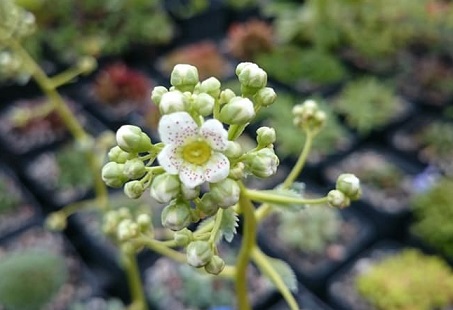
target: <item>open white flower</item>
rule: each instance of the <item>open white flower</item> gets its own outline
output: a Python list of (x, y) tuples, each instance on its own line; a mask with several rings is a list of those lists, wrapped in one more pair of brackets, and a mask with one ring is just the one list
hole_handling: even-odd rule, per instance
[(228, 158), (221, 152), (226, 150), (228, 141), (227, 136), (227, 132), (219, 121), (215, 119), (206, 120), (200, 128), (187, 112), (175, 112), (162, 117), (159, 123), (158, 129), (161, 139), (165, 146), (158, 156), (158, 161), (165, 171), (171, 174), (178, 174), (181, 181), (187, 188), (193, 188), (205, 182), (216, 183), (226, 178), (229, 174), (230, 164)]

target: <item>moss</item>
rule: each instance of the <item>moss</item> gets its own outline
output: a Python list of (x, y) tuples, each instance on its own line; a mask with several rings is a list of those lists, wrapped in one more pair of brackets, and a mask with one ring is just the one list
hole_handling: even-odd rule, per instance
[(394, 256), (387, 258), (373, 266), (372, 268), (358, 277), (356, 283), (359, 293), (378, 309), (393, 310), (425, 310), (442, 308), (452, 304), (453, 300), (453, 273), (445, 262), (437, 257), (425, 255), (416, 250), (408, 249)]
[(20, 252), (13, 253), (6, 256), (0, 260), (0, 301), (7, 309), (30, 310), (39, 309), (51, 300), (65, 282), (67, 277), (67, 272), (65, 263), (63, 258), (54, 254), (40, 250), (35, 249), (31, 249)]

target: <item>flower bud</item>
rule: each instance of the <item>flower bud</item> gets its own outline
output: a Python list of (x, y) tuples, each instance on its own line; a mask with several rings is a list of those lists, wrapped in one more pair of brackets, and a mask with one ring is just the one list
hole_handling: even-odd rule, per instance
[(197, 205), (197, 209), (202, 212), (205, 216), (211, 216), (215, 214), (218, 210), (219, 206), (216, 201), (212, 198), (212, 195), (208, 192), (209, 193), (205, 193), (201, 199), (201, 200)]
[(145, 187), (144, 186), (141, 182), (137, 180), (133, 180), (126, 183), (125, 182), (124, 188), (124, 192), (126, 195), (127, 196), (132, 199), (136, 199), (140, 198), (144, 191), (145, 191)]
[(118, 146), (113, 146), (108, 153), (108, 156), (109, 160), (114, 162), (124, 164), (127, 160), (135, 157), (134, 154), (129, 153), (124, 151)]
[(111, 210), (106, 213), (103, 219), (102, 231), (106, 234), (111, 234), (115, 233), (118, 224), (120, 220), (120, 218), (117, 211), (113, 210)]
[(221, 90), (221, 84), (219, 80), (218, 79), (214, 77), (210, 77), (199, 84), (198, 89), (200, 93), (206, 93), (213, 97), (213, 98), (217, 98), (220, 94)]
[(162, 225), (167, 228), (174, 231), (178, 231), (182, 229), (187, 227), (191, 222), (191, 213), (190, 206), (187, 201), (177, 200), (173, 200), (169, 205), (164, 208), (161, 215)]
[(238, 65), (236, 69), (236, 74), (242, 86), (246, 86), (246, 87), (258, 90), (266, 86), (267, 82), (267, 73), (257, 65), (253, 63), (247, 62), (243, 62)]
[(220, 93), (220, 97), (219, 101), (221, 105), (227, 103), (235, 97), (236, 97), (236, 94), (230, 89), (225, 89)]
[(151, 140), (146, 133), (143, 132), (139, 127), (131, 125), (122, 125), (118, 130), (116, 134), (116, 140), (119, 147), (124, 151), (128, 152), (137, 153), (149, 151), (152, 147)]
[(220, 112), (219, 119), (223, 122), (227, 124), (245, 124), (251, 121), (255, 116), (255, 112), (253, 103), (250, 99), (237, 96), (232, 99), (227, 103), (223, 106)]
[(182, 198), (186, 200), (190, 200), (194, 199), (198, 197), (200, 193), (200, 187), (190, 188), (184, 185), (184, 183), (181, 183), (181, 187), (180, 188), (182, 196)]
[(292, 112), (294, 116), (294, 125), (300, 128), (307, 128), (311, 129), (316, 130), (320, 129), (325, 123), (327, 117), (324, 111), (320, 110), (317, 104), (314, 100), (306, 100), (301, 104), (294, 106)]
[(187, 247), (186, 253), (187, 257), (187, 263), (192, 266), (197, 268), (202, 267), (208, 264), (211, 260), (213, 256), (213, 252), (210, 243), (206, 241), (195, 241), (190, 243)]
[(121, 241), (125, 241), (129, 239), (133, 238), (139, 235), (139, 229), (138, 225), (131, 220), (129, 219), (124, 219), (118, 224), (117, 235), (118, 239)]
[(174, 233), (174, 239), (177, 245), (180, 246), (187, 246), (193, 239), (193, 233), (189, 230), (186, 228), (183, 229)]
[(67, 225), (67, 219), (66, 215), (61, 212), (56, 211), (49, 214), (46, 219), (45, 223), (45, 227), (52, 231), (61, 231), (65, 229)]
[(111, 187), (118, 188), (122, 186), (127, 180), (128, 182), (128, 178), (123, 174), (124, 164), (119, 164), (115, 162), (108, 162), (107, 164), (103, 166), (102, 171), (102, 179), (107, 185)]
[(170, 82), (174, 87), (181, 91), (192, 91), (195, 86), (199, 81), (198, 69), (194, 66), (187, 64), (177, 64), (171, 73)]
[(343, 174), (341, 174), (337, 179), (336, 185), (336, 189), (340, 191), (346, 195), (346, 196), (352, 200), (356, 200), (360, 198), (361, 194), (360, 180), (353, 174), (347, 173)]
[(261, 89), (254, 95), (254, 99), (257, 104), (261, 106), (265, 107), (269, 106), (274, 103), (277, 97), (277, 95), (274, 90), (275, 89), (268, 87), (266, 87)]
[(139, 228), (140, 232), (144, 232), (148, 231), (151, 227), (152, 221), (151, 217), (149, 214), (141, 213), (143, 214), (139, 214), (136, 219), (136, 222)]
[(95, 58), (90, 56), (84, 56), (78, 61), (77, 65), (79, 69), (84, 73), (82, 74), (88, 74), (95, 70), (97, 66), (97, 62)]
[(241, 145), (237, 142), (233, 141), (228, 141), (226, 150), (224, 152), (225, 155), (230, 158), (239, 158), (243, 153)]
[(350, 199), (342, 192), (338, 190), (330, 190), (327, 196), (328, 200), (328, 204), (333, 207), (340, 208), (344, 208), (350, 205)]
[(167, 88), (166, 88), (163, 86), (157, 86), (152, 90), (151, 99), (157, 107), (158, 106), (160, 105), (161, 99), (164, 94), (168, 92)]
[(212, 114), (215, 102), (215, 99), (211, 96), (210, 95), (205, 93), (200, 93), (202, 94), (194, 95), (196, 97), (194, 101), (193, 106), (198, 113), (203, 116), (207, 116), (211, 114)]
[(225, 261), (220, 257), (214, 254), (209, 262), (209, 263), (204, 266), (206, 272), (216, 275), (220, 274), (220, 272), (222, 272), (225, 266)]
[(240, 188), (237, 182), (231, 179), (227, 178), (226, 179), (217, 183), (211, 183), (209, 192), (212, 199), (216, 202), (219, 207), (223, 208), (227, 208), (236, 204), (239, 200)]
[(138, 179), (145, 175), (146, 173), (146, 169), (145, 165), (141, 159), (137, 158), (132, 158), (134, 159), (127, 160), (124, 165), (123, 173), (130, 179)]
[(183, 93), (177, 90), (172, 90), (174, 91), (167, 92), (162, 95), (161, 98), (159, 105), (159, 110), (162, 115), (176, 112), (185, 111), (186, 107), (185, 103), (185, 99)]
[(236, 180), (240, 180), (240, 179), (244, 178), (245, 174), (245, 164), (242, 162), (240, 162), (230, 169), (230, 173), (228, 177)]
[(276, 139), (276, 133), (274, 128), (266, 127), (261, 127), (256, 131), (257, 135), (257, 140), (258, 146), (262, 147), (266, 147), (269, 145), (274, 143)]
[(254, 152), (250, 153), (246, 160), (245, 165), (246, 163), (246, 169), (251, 173), (257, 177), (262, 178), (266, 178), (276, 173), (279, 164), (279, 160), (272, 148), (264, 148)]
[(181, 184), (178, 175), (172, 175), (167, 173), (163, 173), (155, 177), (152, 182), (150, 189), (150, 194), (157, 202), (162, 203), (168, 203), (177, 196), (180, 192), (180, 186)]

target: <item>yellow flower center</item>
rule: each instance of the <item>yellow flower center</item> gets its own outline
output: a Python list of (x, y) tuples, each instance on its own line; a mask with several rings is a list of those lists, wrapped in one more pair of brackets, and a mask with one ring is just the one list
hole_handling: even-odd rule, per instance
[(182, 155), (184, 160), (193, 164), (197, 165), (201, 165), (207, 162), (211, 156), (212, 150), (210, 146), (203, 140), (197, 140), (190, 142), (183, 146), (182, 151)]

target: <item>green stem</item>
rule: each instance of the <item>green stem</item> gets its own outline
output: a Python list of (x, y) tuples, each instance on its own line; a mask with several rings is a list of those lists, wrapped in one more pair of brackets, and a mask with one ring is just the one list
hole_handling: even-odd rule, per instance
[(302, 152), (301, 152), (297, 161), (290, 173), (285, 180), (283, 184), (283, 188), (288, 189), (286, 188), (290, 188), (293, 183), (297, 178), (303, 169), (304, 166), (311, 148), (313, 139), (314, 136), (310, 130), (306, 130), (306, 138)]
[(219, 208), (216, 215), (214, 225), (211, 231), (210, 237), (208, 242), (212, 244), (214, 244), (216, 240), (221, 224), (223, 216), (224, 210), (223, 208)]
[(87, 72), (85, 70), (79, 66), (78, 66), (67, 69), (63, 72), (56, 75), (51, 78), (50, 79), (51, 87), (55, 89), (63, 85), (68, 83), (80, 75)]
[(257, 225), (254, 212), (254, 206), (245, 194), (246, 189), (242, 183), (239, 183), (241, 187), (241, 193), (239, 199), (239, 203), (242, 210), (243, 218), (243, 225), (244, 229), (241, 247), (238, 256), (236, 264), (235, 286), (238, 310), (247, 310), (251, 308), (248, 298), (247, 273), (247, 269), (250, 259), (252, 249), (256, 243), (256, 235)]
[(139, 270), (136, 259), (135, 253), (127, 253), (123, 250), (122, 255), (123, 264), (127, 275), (127, 277), (130, 291), (132, 300), (131, 307), (130, 305), (129, 309), (140, 310), (144, 310), (148, 309), (145, 296), (143, 290)]
[(271, 193), (271, 191), (246, 189), (245, 194), (248, 198), (254, 201), (266, 203), (289, 204), (297, 204), (301, 205), (306, 204), (321, 204), (327, 202), (327, 197), (316, 198), (312, 199), (301, 198), (297, 197), (281, 195)]
[(258, 247), (254, 246), (251, 252), (252, 257), (254, 261), (262, 273), (266, 275), (274, 284), (280, 292), (286, 301), (289, 306), (291, 310), (298, 310), (299, 307), (295, 299), (281, 277), (271, 264), (264, 253), (258, 248)]

